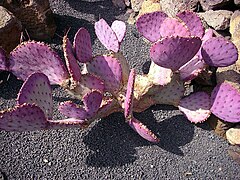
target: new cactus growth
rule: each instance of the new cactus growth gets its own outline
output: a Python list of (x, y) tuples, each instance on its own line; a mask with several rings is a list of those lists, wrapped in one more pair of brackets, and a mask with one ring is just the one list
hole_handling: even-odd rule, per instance
[[(233, 43), (222, 38), (214, 38), (211, 30), (205, 32), (199, 17), (194, 12), (182, 12), (172, 19), (162, 12), (154, 12), (141, 15), (136, 23), (138, 31), (152, 43), (149, 55), (152, 61), (148, 74), (144, 75), (136, 74), (134, 69), (130, 70), (128, 63), (120, 51), (120, 46), (126, 32), (126, 24), (121, 21), (114, 21), (110, 27), (103, 18), (95, 23), (95, 32), (100, 41), (111, 53), (93, 56), (90, 34), (85, 28), (80, 28), (74, 38), (73, 46), (66, 34), (63, 39), (63, 47), (65, 62), (52, 50), (43, 43), (31, 41), (23, 43), (13, 50), (8, 59), (0, 48), (0, 69), (10, 71), (18, 78), (25, 81), (19, 93), (16, 108), (0, 112), (0, 129), (10, 131), (32, 130), (78, 126), (84, 128), (97, 118), (103, 118), (114, 112), (124, 112), (126, 123), (142, 137), (150, 142), (158, 142), (159, 138), (155, 135), (149, 129), (133, 116), (133, 112), (141, 112), (155, 104), (168, 104), (178, 107), (190, 121), (196, 123), (205, 121), (212, 113), (226, 121), (235, 122), (240, 122), (239, 101), (240, 91), (225, 82), (215, 88), (211, 96), (205, 92), (196, 92), (184, 97), (186, 81), (190, 81), (195, 78), (210, 66), (219, 67), (232, 65), (237, 61), (238, 53)], [(79, 105), (71, 101), (61, 102), (58, 109), (68, 119), (53, 120), (52, 114), (53, 108), (50, 84), (58, 84), (76, 98), (82, 100), (83, 104)], [(80, 68), (79, 63), (83, 63), (84, 70)], [(225, 104), (226, 111), (222, 109), (221, 104)]]

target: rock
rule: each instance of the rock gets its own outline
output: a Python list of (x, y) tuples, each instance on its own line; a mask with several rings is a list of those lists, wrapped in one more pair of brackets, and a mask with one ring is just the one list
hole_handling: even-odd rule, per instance
[(207, 24), (216, 30), (226, 30), (230, 25), (230, 20), (233, 13), (230, 11), (224, 10), (220, 10), (212, 11), (214, 10), (210, 10), (203, 13), (198, 13), (206, 22)]
[(240, 10), (236, 10), (238, 11), (235, 11), (231, 17), (230, 22), (230, 32), (232, 36), (232, 41), (240, 41)]
[(237, 126), (233, 128), (229, 128), (231, 129), (227, 130), (226, 135), (226, 137), (230, 144), (235, 145), (240, 145), (240, 125)]
[(204, 11), (207, 11), (213, 9), (218, 9), (226, 5), (232, 1), (230, 0), (200, 0), (200, 3)]
[(190, 10), (193, 11), (197, 9), (198, 3), (199, 0), (162, 0), (160, 1), (160, 5), (162, 9), (162, 11), (163, 11), (170, 16), (174, 16), (179, 12), (186, 10)]
[(48, 0), (24, 0), (20, 1), (10, 0), (2, 0), (3, 2), (3, 6), (13, 13), (21, 22), (23, 26), (27, 31), (30, 36), (30, 38), (38, 40), (47, 40), (51, 38), (54, 34), (56, 29), (56, 26), (53, 18), (51, 8), (50, 10), (50, 5)]
[(154, 12), (157, 11), (161, 11), (161, 7), (159, 1), (160, 0), (145, 0), (142, 4), (141, 9), (140, 9), (138, 17), (143, 14), (148, 13)]
[(234, 145), (236, 146), (230, 146), (228, 150), (229, 155), (233, 158), (233, 160), (240, 164), (240, 146)]
[(214, 115), (213, 114), (209, 117), (207, 121), (210, 126), (214, 131), (214, 133), (220, 136), (221, 137), (226, 138), (226, 131), (235, 125), (232, 123), (227, 122), (223, 121)]
[(140, 9), (144, 0), (131, 0), (131, 4), (132, 8), (134, 11), (135, 12), (139, 12)]
[(240, 6), (240, 0), (234, 0), (235, 5)]
[(20, 42), (20, 40), (22, 28), (20, 21), (10, 12), (6, 9), (4, 7), (0, 6), (0, 35), (1, 33), (0, 40), (0, 46), (8, 53), (16, 47)]

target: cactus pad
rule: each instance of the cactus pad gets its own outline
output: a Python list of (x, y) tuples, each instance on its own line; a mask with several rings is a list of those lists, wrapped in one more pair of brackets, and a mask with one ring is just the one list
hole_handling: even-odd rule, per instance
[(66, 37), (68, 36), (64, 36), (63, 41), (63, 50), (66, 63), (68, 70), (68, 71), (74, 82), (79, 82), (81, 78), (81, 70), (74, 55), (72, 45), (68, 38)]
[(119, 42), (117, 37), (115, 33), (107, 23), (104, 19), (100, 19), (99, 21), (95, 23), (95, 32), (97, 36), (100, 41), (108, 50), (113, 50), (111, 51), (118, 52), (119, 50)]
[(169, 17), (165, 19), (162, 23), (160, 29), (160, 33), (162, 37), (172, 36), (176, 36), (187, 37), (191, 35), (190, 32), (184, 22), (180, 22), (178, 19), (174, 18), (171, 18)]
[(127, 120), (131, 119), (132, 115), (133, 101), (134, 94), (132, 93), (134, 93), (134, 89), (135, 77), (136, 76), (135, 71), (136, 70), (132, 69), (129, 76), (127, 87), (126, 98), (125, 96), (124, 106), (125, 112), (124, 110), (124, 115)]
[(47, 76), (41, 73), (35, 73), (30, 76), (27, 79), (24, 83), (18, 95), (17, 101), (19, 105), (26, 103), (31, 104), (35, 104), (43, 110), (47, 118), (50, 119), (52, 118), (53, 108), (52, 92), (49, 80), (48, 80)]
[(205, 121), (210, 115), (211, 113), (210, 108), (211, 106), (210, 97), (207, 93), (203, 92), (196, 92), (186, 97), (181, 100), (179, 106), (178, 106), (180, 111), (182, 111), (188, 119), (189, 120), (192, 122), (197, 123)]
[(206, 65), (204, 61), (200, 59), (199, 55), (195, 55), (193, 58), (179, 69), (180, 75), (181, 80), (185, 81), (189, 81), (193, 79), (199, 75), (199, 73), (201, 73), (206, 66)]
[(115, 20), (112, 24), (111, 27), (112, 29), (115, 33), (119, 42), (120, 43), (121, 43), (126, 33), (126, 24), (122, 21)]
[(187, 26), (189, 30), (191, 35), (194, 36), (196, 36), (202, 38), (204, 33), (204, 28), (202, 24), (201, 20), (196, 14), (196, 13), (188, 11), (183, 11), (185, 12), (178, 13), (176, 16), (182, 20)]
[(1, 48), (0, 49), (0, 70), (6, 70), (7, 69), (6, 64), (6, 55), (5, 51)]
[(226, 82), (220, 84), (214, 88), (214, 89), (211, 95), (212, 105), (211, 110), (213, 114), (225, 121), (235, 123), (240, 122), (240, 94), (239, 89), (234, 88), (233, 86)]
[(139, 17), (136, 22), (136, 26), (140, 34), (144, 36), (147, 39), (152, 42), (154, 42), (161, 38), (160, 29), (161, 25), (165, 18), (166, 20), (167, 16), (168, 15), (162, 12), (153, 12), (151, 13), (147, 13)]
[(215, 37), (208, 40), (202, 45), (202, 49), (201, 50), (202, 56), (205, 62), (211, 66), (219, 67), (223, 67), (228, 66), (233, 64), (237, 61), (238, 57), (238, 54), (237, 49), (233, 43), (224, 39), (225, 38), (219, 37)]
[(118, 90), (122, 81), (122, 70), (121, 65), (117, 59), (113, 57), (103, 55), (105, 56), (96, 56), (91, 62), (87, 64), (87, 68), (88, 72), (95, 75), (99, 77), (104, 81), (105, 89), (106, 91), (115, 92)]
[(68, 80), (68, 74), (66, 69), (62, 61), (59, 56), (46, 45), (43, 43), (36, 42), (32, 41), (21, 44), (17, 47), (11, 52), (10, 57), (10, 69), (17, 78), (24, 80), (26, 80), (28, 76), (35, 72), (40, 72), (45, 74), (49, 79), (51, 84), (62, 84), (67, 78)]
[(48, 125), (48, 123), (45, 117), (45, 115), (41, 108), (35, 105), (26, 104), (22, 104), (9, 111), (7, 111), (0, 113), (0, 128), (1, 130), (10, 131), (28, 131), (46, 129)]
[(155, 64), (154, 62), (151, 62), (151, 65), (149, 70), (148, 77), (153, 83), (153, 84), (158, 85), (164, 86), (164, 85), (168, 84), (171, 80), (171, 78), (173, 73), (171, 69), (164, 68)]
[(68, 117), (75, 118), (79, 119), (83, 121), (90, 118), (94, 116), (98, 110), (101, 104), (102, 100), (102, 95), (100, 92), (96, 91), (91, 91), (93, 92), (87, 93), (83, 98), (84, 107), (79, 107), (74, 103), (70, 101), (65, 102), (61, 103), (59, 107), (59, 111), (63, 114)]
[(83, 63), (88, 62), (92, 59), (92, 51), (91, 38), (89, 32), (84, 28), (80, 28), (76, 34), (75, 33), (74, 41), (73, 45), (78, 62), (79, 61)]
[(185, 64), (194, 57), (194, 56), (198, 51), (201, 45), (201, 41), (200, 38), (196, 37), (167, 37), (153, 44), (150, 50), (150, 56), (153, 61), (158, 65), (167, 68), (171, 69), (174, 71), (178, 70), (179, 68)]
[(131, 121), (128, 121), (128, 123), (132, 129), (133, 129), (142, 137), (147, 140), (151, 142), (155, 142), (156, 143), (160, 141), (158, 137), (148, 129), (145, 125), (135, 118), (134, 117), (129, 120)]

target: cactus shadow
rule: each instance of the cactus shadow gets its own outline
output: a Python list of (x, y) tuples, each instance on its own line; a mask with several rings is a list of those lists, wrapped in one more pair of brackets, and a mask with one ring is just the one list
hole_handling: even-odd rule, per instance
[(90, 14), (94, 15), (94, 18), (96, 21), (100, 19), (100, 18), (104, 18), (105, 20), (109, 22), (113, 22), (116, 18), (116, 16), (123, 15), (125, 14), (126, 10), (122, 9), (124, 10), (118, 8), (114, 6), (111, 0), (95, 1), (93, 2), (92, 0), (91, 2), (79, 0), (68, 0), (69, 5), (76, 10), (83, 13)]
[[(153, 107), (141, 113), (135, 113), (135, 117), (137, 118), (156, 134), (160, 137), (160, 142), (156, 144), (147, 141), (142, 138), (138, 135), (124, 122), (124, 118), (122, 113), (115, 113), (103, 119), (95, 124), (89, 132), (84, 138), (83, 141), (93, 152), (86, 158), (86, 162), (89, 166), (100, 167), (111, 167), (122, 166), (126, 164), (132, 163), (138, 159), (137, 152), (136, 148), (146, 146), (156, 146), (156, 145), (160, 147), (159, 152), (162, 149), (171, 153), (181, 156), (185, 155), (184, 154), (181, 149), (181, 147), (192, 141), (194, 130), (194, 126), (186, 120), (184, 116), (178, 115), (162, 121), (159, 119), (156, 120), (152, 111)], [(160, 108), (169, 110), (168, 107), (162, 106), (157, 107)]]

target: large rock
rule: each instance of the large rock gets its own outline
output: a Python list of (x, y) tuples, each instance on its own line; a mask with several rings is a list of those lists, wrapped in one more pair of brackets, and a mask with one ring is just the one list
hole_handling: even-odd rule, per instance
[(139, 12), (140, 9), (144, 0), (131, 0), (131, 4), (132, 8), (134, 11), (135, 12)]
[(204, 11), (210, 10), (213, 9), (218, 9), (226, 5), (232, 1), (230, 0), (200, 0), (200, 3)]
[(51, 38), (54, 34), (56, 29), (56, 26), (53, 18), (51, 8), (50, 10), (50, 5), (48, 0), (24, 0), (20, 1), (12, 0), (2, 0), (2, 2), (3, 6), (13, 13), (21, 22), (23, 26), (27, 31), (30, 36), (30, 38), (38, 40), (47, 40)]
[(186, 10), (190, 10), (192, 11), (196, 10), (197, 6), (199, 0), (161, 0), (160, 3), (162, 10), (163, 11), (169, 15), (170, 16), (174, 16), (179, 12)]
[(5, 49), (6, 52), (8, 53), (16, 47), (20, 42), (20, 40), (22, 28), (20, 21), (10, 12), (6, 9), (4, 7), (0, 6), (0, 46)]
[(235, 145), (240, 145), (240, 127), (239, 125), (233, 128), (229, 128), (231, 129), (227, 130), (226, 135), (226, 137), (230, 144)]
[(232, 36), (232, 40), (235, 41), (236, 41), (240, 40), (240, 10), (236, 11), (235, 11), (231, 17), (230, 24), (230, 32)]
[(203, 13), (198, 13), (204, 20), (210, 26), (216, 30), (226, 30), (230, 25), (230, 20), (233, 13), (230, 11), (224, 10), (220, 10), (212, 11), (214, 10), (210, 10)]
[(239, 6), (240, 8), (240, 0), (234, 0), (235, 5)]

